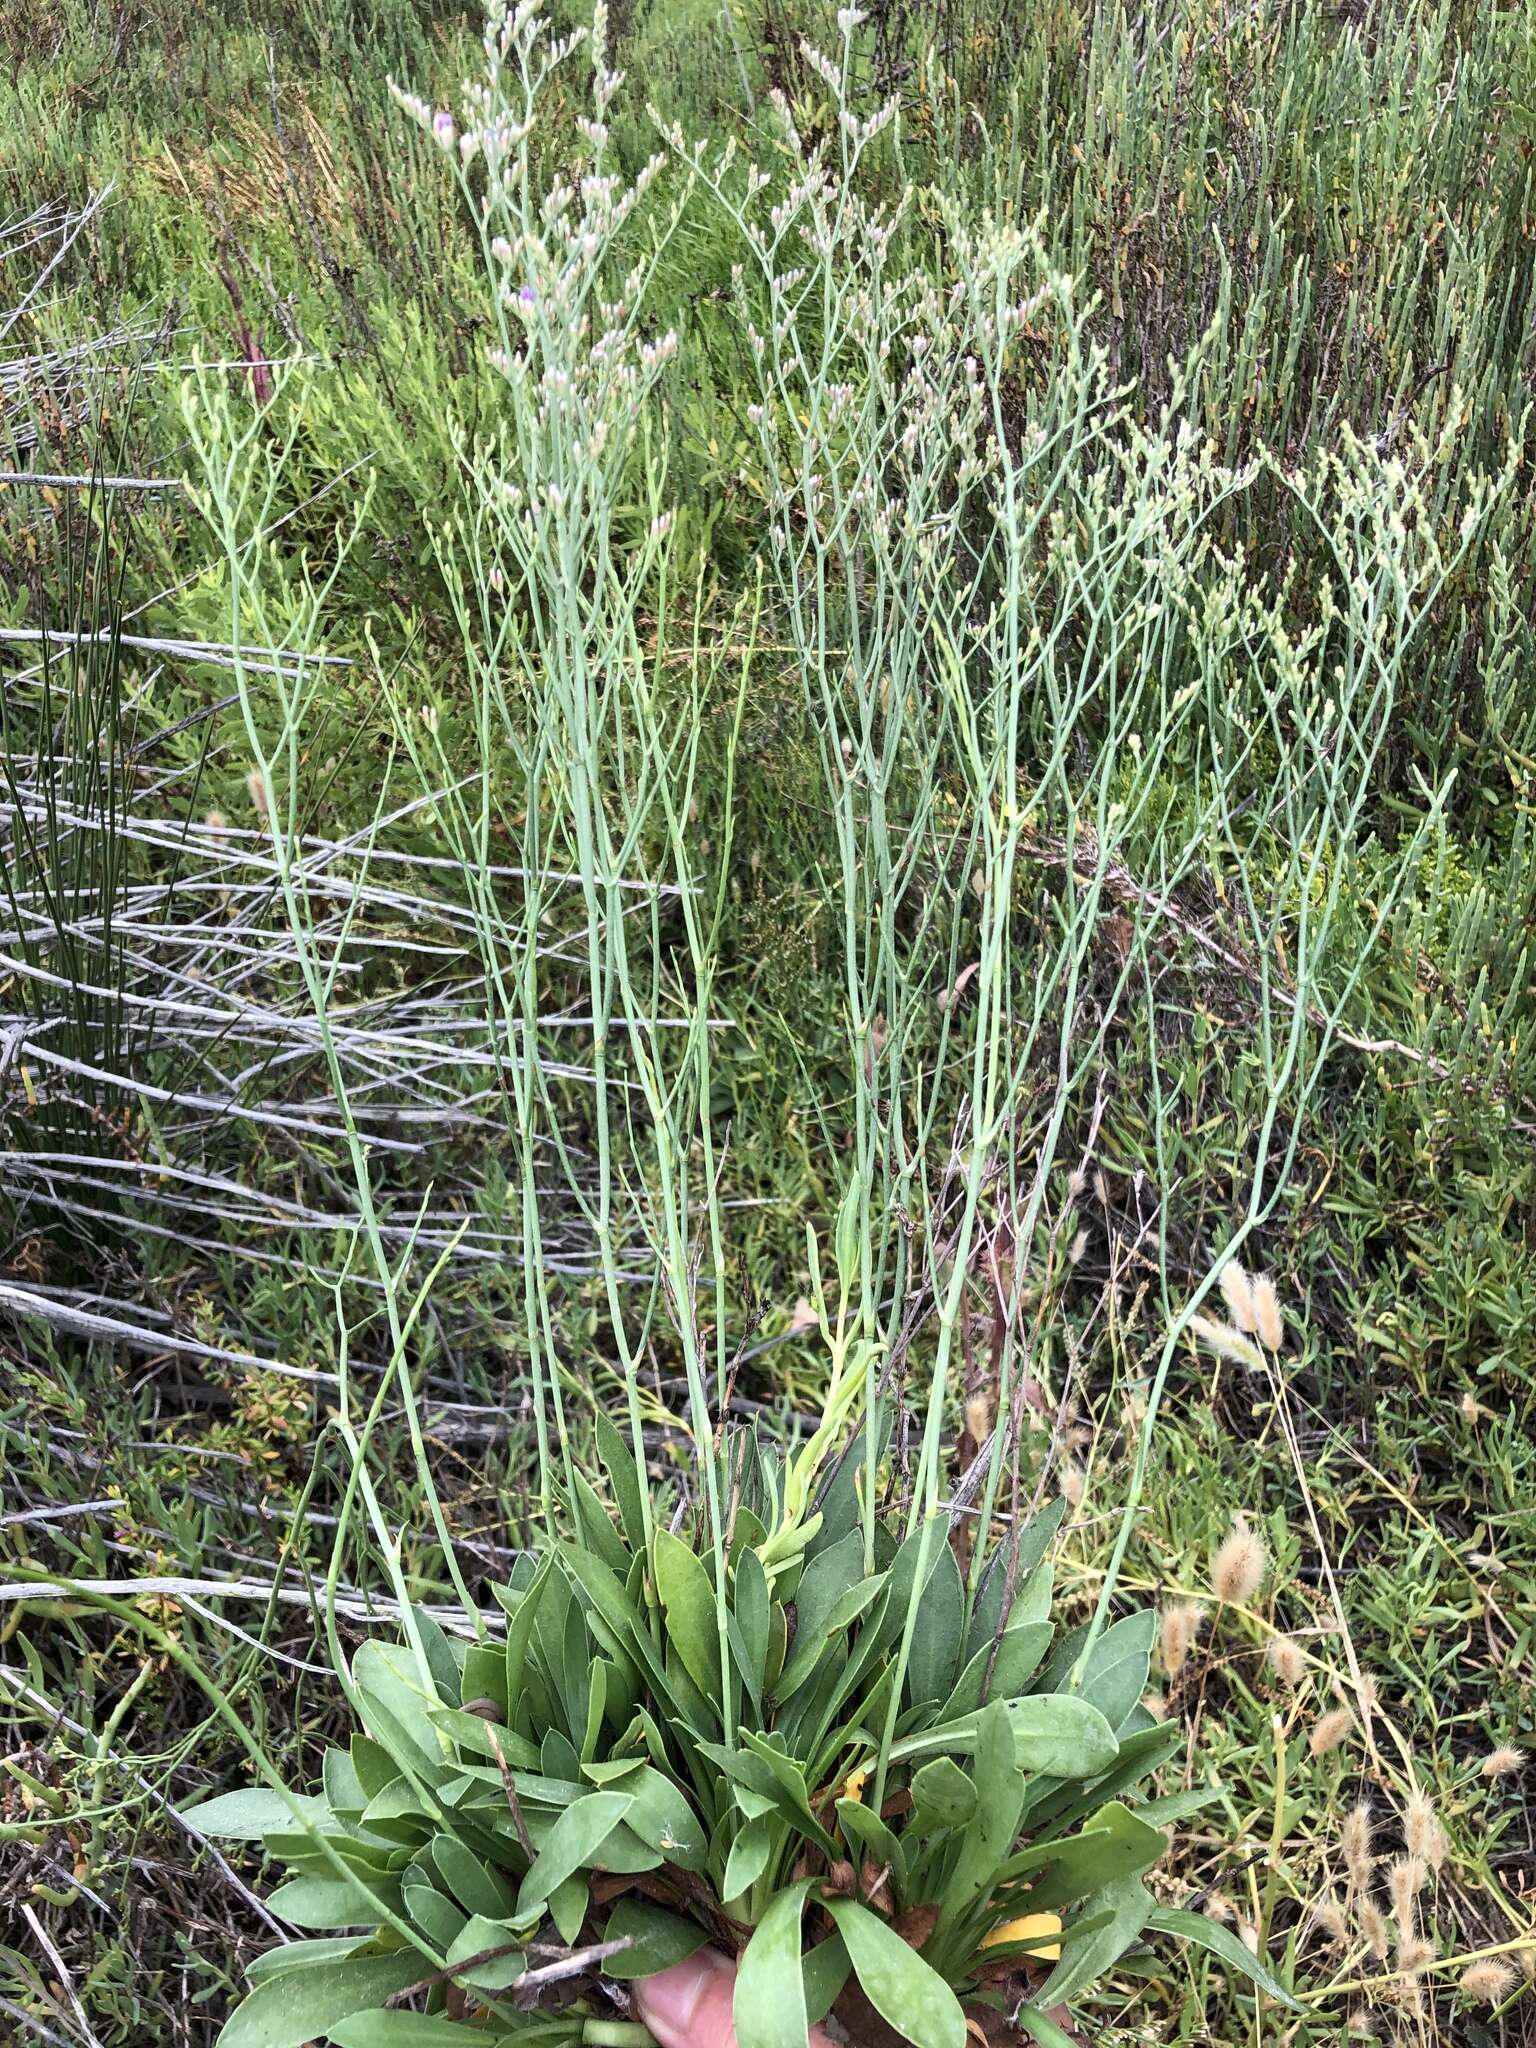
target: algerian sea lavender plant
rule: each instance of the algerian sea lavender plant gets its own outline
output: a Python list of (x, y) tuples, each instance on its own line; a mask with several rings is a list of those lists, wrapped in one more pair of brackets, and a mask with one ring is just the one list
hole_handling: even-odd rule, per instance
[[(462, 883), (519, 1198), (543, 1533), (485, 1615), (467, 1595), (433, 1486), (407, 1356), (428, 1289), (380, 1230), (367, 1145), (347, 1120), (362, 1228), (388, 1314), (393, 1372), (359, 1425), (346, 1392), (336, 1427), (351, 1462), (341, 1529), (360, 1501), (393, 1582), (405, 1640), (330, 1650), (359, 1732), (325, 1759), (319, 1790), (236, 1791), (195, 1810), (201, 1829), (259, 1841), (292, 1872), (271, 1906), (306, 1936), (260, 1960), (224, 2048), (445, 2048), (487, 2040), (639, 2042), (621, 1987), (707, 1941), (737, 1955), (741, 2048), (790, 2048), (830, 2012), (859, 2040), (959, 2048), (969, 2026), (1061, 2044), (1053, 2017), (1154, 1931), (1202, 1942), (1282, 2001), (1288, 1994), (1215, 1922), (1158, 1908), (1143, 1879), (1202, 1792), (1161, 1800), (1147, 1782), (1181, 1739), (1142, 1707), (1155, 1617), (1117, 1613), (1113, 1567), (1089, 1623), (1057, 1635), (1049, 1551), (1062, 1509), (1029, 1515), (1020, 1476), (1019, 1385), (1050, 1337), (1025, 1321), (1060, 1232), (1066, 1138), (1127, 1007), (1152, 1009), (1163, 950), (1213, 943), (1181, 898), (1221, 842), (1237, 868), (1224, 966), (1258, 988), (1263, 1115), (1241, 1241), (1275, 1204), (1321, 1059), (1354, 981), (1328, 978), (1328, 945), (1402, 652), (1471, 532), (1411, 540), (1369, 518), (1372, 457), (1357, 448), (1286, 486), (1329, 541), (1341, 590), (1300, 633), (1206, 537), (1208, 514), (1247, 487), (1170, 413), (1152, 430), (1131, 419), (1073, 293), (1031, 229), (968, 222), (939, 194), (950, 258), (936, 269), (892, 213), (857, 196), (866, 153), (889, 144), (895, 114), (849, 112), (856, 13), (844, 11), (842, 61), (815, 64), (841, 103), (836, 162), (784, 124), (771, 171), (671, 142), (678, 189), (649, 217), (662, 158), (628, 184), (611, 163), (604, 113), (618, 86), (594, 23), (592, 115), (535, 148), (540, 106), (573, 51), (527, 3), (488, 21), (485, 74), (460, 119), (405, 101), (454, 166), (482, 236), (505, 409), (457, 438), (462, 493), (435, 535), (463, 643), (471, 773), (397, 686), (394, 727)], [(757, 616), (720, 652), (674, 616), (662, 377), (676, 345), (646, 325), (661, 249), (701, 187), (741, 239), (735, 279), (769, 543), (761, 603), (794, 660), (826, 776), (845, 951), (852, 1111), (826, 1273), (812, 1232), (809, 1291), (828, 1366), (820, 1415), (787, 1447), (729, 1423), (734, 1360), (722, 1146), (711, 1115), (721, 890), (697, 843), (701, 730), (711, 689), (734, 670), (738, 722)], [(546, 1219), (550, 1176), (587, 1235), (626, 1432), (593, 1400), (605, 1499), (573, 1455)], [(311, 673), (274, 708), (236, 667), (297, 954), (323, 1025), (344, 957), (307, 937), (305, 857), (288, 820)], [(368, 1479), (368, 1438), (387, 1393), (399, 1395), (464, 1622), (448, 1631), (414, 1597)], [(988, 1272), (1004, 1334), (973, 1466), (943, 1497), (976, 1271)], [(215, 529), (239, 564), (243, 467), (272, 459), (208, 420), (223, 401), (204, 383), (188, 412)], [(647, 1455), (640, 1369), (662, 1323), (684, 1366), (691, 1463), (663, 1481)], [(1145, 1427), (1210, 1282), (1169, 1318)], [(261, 582), (234, 573), (235, 643), (263, 624)], [(288, 643), (317, 624), (323, 582), (280, 605)], [(1406, 874), (1436, 825), (1440, 793), (1396, 856)], [(1096, 940), (1112, 911), (1123, 927), (1106, 994)], [(346, 1114), (348, 1077), (324, 1033), (333, 1088)], [(1019, 919), (1028, 874), (1047, 914)]]

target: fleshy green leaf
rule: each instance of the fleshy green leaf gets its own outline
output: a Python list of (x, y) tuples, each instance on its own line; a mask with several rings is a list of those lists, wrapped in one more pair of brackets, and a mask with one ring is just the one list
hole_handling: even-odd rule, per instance
[(861, 1987), (881, 2016), (916, 2048), (963, 2048), (966, 2036), (964, 2014), (951, 1988), (937, 1972), (884, 1921), (854, 1901), (836, 1899), (825, 1902), (841, 1935)]
[(348, 1956), (372, 1939), (370, 1934), (288, 1941), (279, 1945), (257, 1957), (247, 1966), (246, 1979), (252, 1988), (274, 1976), (321, 1962), (329, 1962)]
[(352, 1762), (367, 1801), (371, 1801), (399, 1776), (398, 1767), (385, 1749), (365, 1735), (360, 1733), (352, 1735), (349, 1747)]
[(739, 1899), (761, 1875), (771, 1855), (776, 1831), (771, 1820), (752, 1820), (738, 1830), (727, 1860), (721, 1891), (722, 1899), (727, 1902)]
[(420, 1606), (413, 1605), (410, 1611), (431, 1678), (443, 1703), (453, 1706), (461, 1705), (460, 1675), (461, 1668), (452, 1642), (440, 1624)]
[[(494, 1994), (509, 1987), (526, 1971), (527, 1959), (520, 1947), (515, 1947), (511, 1931), (500, 1921), (481, 1916), (471, 1916), (447, 1953), (447, 1962), (457, 1966), (456, 1975), (462, 1983)], [(469, 1958), (497, 1950), (509, 1951), (477, 1965), (465, 1968)]]
[(978, 1801), (976, 1816), (960, 1840), (958, 1856), (943, 1891), (946, 1924), (991, 1884), (1017, 1838), (1024, 1792), (1008, 1710), (999, 1702), (982, 1709), (976, 1723), (974, 1778)]
[(505, 1643), (473, 1644), (466, 1649), (462, 1679), (462, 1696), (466, 1703), (489, 1699), (495, 1706), (502, 1721), (506, 1719), (507, 1707)]
[[(745, 1728), (741, 1732), (744, 1750), (736, 1752), (730, 1770), (745, 1782), (775, 1798), (779, 1808), (803, 1832), (831, 1853), (835, 1845), (811, 1809), (803, 1767), (770, 1740)], [(716, 1745), (699, 1745), (718, 1760), (723, 1753)], [(762, 1776), (751, 1775), (754, 1762), (764, 1772)]]
[(644, 1547), (644, 1530), (641, 1485), (632, 1440), (626, 1437), (600, 1406), (595, 1415), (597, 1442), (602, 1466), (619, 1512), (622, 1529), (630, 1551), (638, 1553)]
[(1204, 1948), (1229, 1967), (1239, 1971), (1264, 1992), (1293, 2011), (1302, 2011), (1306, 2009), (1278, 1979), (1270, 1973), (1231, 1930), (1201, 1914), (1160, 1908), (1151, 1912), (1146, 1927)]
[(738, 2048), (806, 2048), (808, 2022), (801, 1948), (801, 1924), (804, 1900), (811, 1881), (805, 1880), (793, 1884), (774, 1899), (755, 1930), (740, 1960), (734, 1997), (734, 2019)]
[(400, 1771), (413, 1773), (432, 1784), (443, 1774), (445, 1761), (441, 1741), (433, 1725), (430, 1711), (441, 1704), (435, 1690), (428, 1694), (410, 1652), (404, 1646), (369, 1640), (362, 1644), (353, 1658), (353, 1679), (361, 1696), (368, 1731), (393, 1757)]
[(691, 1871), (702, 1871), (707, 1860), (707, 1838), (701, 1821), (676, 1782), (649, 1766), (642, 1766), (626, 1775), (619, 1788), (634, 1801), (624, 1821), (627, 1828), (671, 1863)]
[(878, 1866), (888, 1865), (896, 1875), (899, 1884), (906, 1884), (907, 1860), (901, 1841), (875, 1813), (861, 1802), (844, 1798), (837, 1801), (836, 1809), (840, 1823), (854, 1850), (855, 1858), (862, 1852), (872, 1857)]
[(515, 1896), (508, 1882), (463, 1842), (448, 1834), (440, 1834), (432, 1844), (431, 1857), (444, 1884), (469, 1914), (499, 1919), (514, 1912)]
[(551, 1827), (538, 1856), (523, 1881), (516, 1906), (520, 1918), (540, 1908), (559, 1884), (579, 1869), (591, 1867), (633, 1803), (627, 1793), (597, 1792), (584, 1795), (565, 1808)]
[(768, 1647), (770, 1595), (765, 1571), (755, 1551), (744, 1548), (738, 1553), (734, 1570), (734, 1614), (747, 1667), (746, 1675), (754, 1692), (761, 1693)]
[(517, 1599), (501, 1598), (508, 1612), (505, 1652), (505, 1689), (510, 1723), (516, 1726), (522, 1691), (522, 1680), (529, 1647), (542, 1602), (544, 1591), (550, 1580), (553, 1563), (547, 1558), (536, 1569), (525, 1591)]
[(1138, 1877), (1118, 1880), (1090, 1896), (1080, 1917), (1085, 1924), (1080, 1931), (1066, 1930), (1061, 1958), (1042, 1987), (1034, 1994), (1033, 2003), (1044, 2009), (1067, 2001), (1085, 1986), (1107, 1973), (1138, 1937), (1155, 1904)]
[(913, 1704), (945, 1699), (954, 1687), (963, 1626), (964, 1588), (954, 1553), (948, 1542), (941, 1542), (936, 1563), (923, 1596), (920, 1623), (913, 1638), (907, 1670), (908, 1697)]
[(654, 1541), (654, 1560), (657, 1590), (665, 1613), (668, 1636), (688, 1676), (707, 1698), (718, 1705), (722, 1693), (719, 1666), (719, 1634), (714, 1583), (705, 1565), (688, 1545), (666, 1530), (657, 1530)]
[[(614, 1635), (621, 1649), (637, 1658), (657, 1695), (686, 1714), (690, 1711), (696, 1699), (707, 1715), (707, 1704), (684, 1672), (678, 1682), (668, 1673), (648, 1625), (623, 1585), (594, 1555), (574, 1545), (561, 1544), (558, 1553), (573, 1578), (590, 1600), (598, 1617)], [(639, 1572), (639, 1558), (632, 1569)]]
[(1017, 2008), (1014, 2016), (1017, 2025), (1041, 2048), (1076, 2048), (1076, 2041), (1045, 2013), (1033, 2006), (1026, 2005)]
[(977, 1810), (977, 1792), (972, 1780), (951, 1758), (939, 1756), (914, 1773), (911, 1783), (913, 1807), (908, 1825), (917, 1834), (967, 1825)]
[(1016, 1540), (1016, 1554), (1013, 1562), (1014, 1606), (1005, 1620), (1009, 1627), (1024, 1619), (1036, 1620), (1044, 1617), (1018, 1611), (1020, 1591), (1030, 1585), (1064, 1518), (1067, 1503), (1061, 1498), (1035, 1516), (1018, 1533), (1016, 1539), (1006, 1540), (996, 1549), (987, 1569), (966, 1638), (965, 1650), (967, 1659), (994, 1637), (1003, 1618), (1002, 1605), (1008, 1585), (1011, 1541)]
[(1020, 1696), (1034, 1676), (1054, 1632), (1049, 1621), (1015, 1623), (1005, 1632), (996, 1647), (986, 1642), (969, 1661), (938, 1716), (941, 1723), (975, 1711), (981, 1703), (984, 1688), (988, 1699), (1008, 1700)]
[(1029, 1910), (1051, 1910), (1076, 1903), (1116, 1879), (1137, 1876), (1157, 1862), (1166, 1850), (1166, 1840), (1162, 1833), (1118, 1803), (1107, 1804), (1081, 1833), (1055, 1842), (1036, 1845), (1005, 1865), (1005, 1874), (1013, 1878), (1046, 1865), (1044, 1876), (1030, 1881)]
[(430, 2016), (402, 2010), (378, 2010), (357, 2014), (330, 2029), (329, 2038), (335, 2048), (493, 2048), (512, 2037), (502, 2033), (490, 2034), (478, 2027), (471, 2027), (440, 2016)]
[(605, 1564), (617, 1574), (625, 1573), (629, 1563), (629, 1553), (593, 1488), (579, 1471), (572, 1474), (576, 1517), (582, 1535)]
[(463, 1910), (431, 1883), (407, 1883), (402, 1891), (405, 1907), (412, 1921), (435, 1946), (446, 1951), (460, 1933), (467, 1917)]
[[(789, 1698), (810, 1676), (824, 1652), (838, 1606), (844, 1596), (866, 1584), (862, 1536), (851, 1530), (842, 1540), (815, 1556), (805, 1569), (795, 1595), (795, 1632), (786, 1665), (774, 1689), (781, 1698)], [(878, 1583), (868, 1597), (874, 1598)]]
[[(822, 1518), (819, 1528), (808, 1547), (811, 1557), (832, 1547), (854, 1527), (859, 1517), (859, 1488), (868, 1470), (869, 1444), (862, 1426), (827, 1481), (815, 1505)], [(876, 1444), (876, 1464), (880, 1463), (890, 1436), (892, 1418), (888, 1403), (880, 1415)]]
[(346, 1749), (332, 1748), (326, 1751), (322, 1761), (322, 1778), (326, 1802), (334, 1814), (360, 1815), (369, 1800), (350, 1754)]
[[(292, 1832), (300, 1825), (287, 1798), (274, 1789), (254, 1787), (231, 1792), (181, 1810), (181, 1817), (205, 1837), (256, 1842), (269, 1834)], [(304, 1817), (319, 1829), (331, 1826), (333, 1817), (325, 1799), (303, 1796), (295, 1801)]]
[(398, 1913), (404, 1905), (397, 1886), (387, 1885), (375, 1891), (359, 1879), (347, 1879), (333, 1876), (301, 1875), (275, 1888), (268, 1901), (272, 1913), (289, 1924), (308, 1929), (324, 1930), (362, 1927), (381, 1921), (387, 1909)]
[(1048, 1693), (1072, 1689), (1074, 1694), (1097, 1708), (1116, 1732), (1135, 1708), (1146, 1689), (1151, 1654), (1157, 1630), (1157, 1615), (1150, 1609), (1116, 1622), (1100, 1636), (1075, 1686), (1072, 1678), (1087, 1639), (1087, 1627), (1065, 1637), (1051, 1660), (1041, 1690)]
[(568, 1946), (574, 1946), (586, 1915), (590, 1898), (590, 1887), (584, 1875), (576, 1874), (564, 1880), (551, 1894), (548, 1909), (558, 1931)]
[(606, 1976), (628, 1980), (655, 1974), (687, 1959), (703, 1945), (707, 1937), (698, 1926), (644, 1899), (628, 1896), (620, 1899), (609, 1916), (603, 1939), (607, 1942), (628, 1938), (634, 1943), (631, 1949), (608, 1957), (603, 1966)]
[(1098, 1776), (1115, 1762), (1119, 1747), (1109, 1721), (1090, 1701), (1068, 1694), (1040, 1694), (1008, 1702), (1006, 1708), (1013, 1733), (1017, 1762), (1031, 1776), (1049, 1776), (1081, 1780)]
[(840, 1934), (835, 1933), (804, 1953), (802, 1964), (808, 2020), (813, 2027), (824, 2020), (844, 1987), (852, 1968), (846, 1947)]
[(1084, 1790), (1062, 1784), (1049, 1789), (1043, 1798), (1030, 1800), (1027, 1808), (1032, 1831), (1048, 1823), (1060, 1832), (1093, 1815), (1106, 1801), (1132, 1788), (1184, 1746), (1186, 1737), (1176, 1720), (1119, 1740), (1119, 1753), (1112, 1767)]
[(215, 2048), (302, 2048), (353, 2014), (378, 2005), (430, 1972), (430, 1965), (419, 1952), (408, 1950), (385, 1956), (316, 1960), (266, 1979), (244, 2000), (222, 2028)]

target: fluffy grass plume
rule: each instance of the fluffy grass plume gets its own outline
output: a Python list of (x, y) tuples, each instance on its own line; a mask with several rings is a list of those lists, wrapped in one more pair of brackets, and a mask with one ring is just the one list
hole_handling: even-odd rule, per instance
[(1216, 1599), (1224, 1605), (1247, 1606), (1262, 1586), (1268, 1566), (1267, 1552), (1261, 1538), (1254, 1532), (1243, 1516), (1235, 1517), (1232, 1530), (1216, 1552), (1211, 1564), (1210, 1583)]
[(1308, 1740), (1308, 1749), (1312, 1757), (1319, 1758), (1335, 1751), (1344, 1743), (1354, 1728), (1354, 1715), (1346, 1708), (1337, 1708), (1321, 1716), (1311, 1729)]

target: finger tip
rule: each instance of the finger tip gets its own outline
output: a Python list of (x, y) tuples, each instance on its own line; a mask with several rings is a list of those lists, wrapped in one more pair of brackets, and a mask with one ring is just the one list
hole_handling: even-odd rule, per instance
[(727, 1959), (706, 1948), (666, 1970), (635, 1982), (634, 1995), (643, 2022), (664, 2048), (734, 2048), (732, 1999), (735, 1971)]

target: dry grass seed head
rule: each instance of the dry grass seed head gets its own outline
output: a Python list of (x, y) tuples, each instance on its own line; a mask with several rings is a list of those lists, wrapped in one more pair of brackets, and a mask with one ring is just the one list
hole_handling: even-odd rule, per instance
[(1350, 1938), (1349, 1925), (1344, 1911), (1336, 1896), (1329, 1892), (1318, 1902), (1315, 1909), (1315, 1917), (1318, 1924), (1323, 1930), (1332, 1946), (1341, 1949), (1348, 1948)]
[(1182, 1670), (1197, 1637), (1203, 1618), (1203, 1611), (1197, 1603), (1190, 1601), (1179, 1601), (1165, 1608), (1161, 1616), (1160, 1647), (1163, 1669), (1169, 1678), (1177, 1677)]
[(1293, 1638), (1283, 1634), (1276, 1634), (1267, 1642), (1265, 1654), (1267, 1662), (1278, 1681), (1292, 1691), (1302, 1683), (1306, 1672), (1306, 1657)]
[(1426, 2004), (1424, 1990), (1418, 1978), (1410, 1976), (1399, 1979), (1388, 1987), (1384, 1995), (1398, 2008), (1399, 2012), (1408, 2015), (1416, 2030), (1422, 2029), (1425, 2017)]
[(1480, 1774), (1485, 1778), (1494, 1779), (1516, 1774), (1523, 1768), (1527, 1756), (1522, 1749), (1511, 1745), (1499, 1745), (1489, 1752), (1480, 1766)]
[(1473, 2003), (1490, 2005), (1500, 2003), (1518, 1981), (1516, 1971), (1497, 1958), (1486, 1958), (1468, 1965), (1459, 1979), (1459, 1987), (1463, 1996)]
[(1359, 1902), (1358, 1915), (1361, 1934), (1373, 1956), (1380, 1961), (1386, 1961), (1390, 1951), (1390, 1933), (1386, 1917), (1372, 1899), (1364, 1898)]
[(1369, 1885), (1373, 1868), (1371, 1811), (1368, 1804), (1362, 1800), (1354, 1806), (1346, 1817), (1341, 1832), (1341, 1844), (1352, 1888), (1362, 1890)]
[(1409, 1939), (1416, 1924), (1416, 1902), (1427, 1881), (1427, 1871), (1423, 1859), (1411, 1855), (1398, 1858), (1393, 1864), (1388, 1874), (1388, 1890), (1397, 1927), (1400, 1946)]
[(1421, 1937), (1415, 1937), (1400, 1943), (1398, 1958), (1399, 1965), (1403, 1970), (1416, 1973), (1426, 1968), (1436, 1960), (1437, 1953), (1433, 1943)]
[(1311, 1757), (1318, 1758), (1339, 1748), (1354, 1728), (1353, 1716), (1347, 1708), (1340, 1708), (1323, 1715), (1314, 1726), (1309, 1737), (1308, 1746)]
[(1409, 1856), (1435, 1868), (1443, 1858), (1440, 1827), (1432, 1800), (1421, 1788), (1415, 1787), (1405, 1801), (1403, 1811), (1404, 1838)]
[(1211, 1566), (1211, 1586), (1218, 1600), (1225, 1604), (1244, 1606), (1260, 1590), (1269, 1562), (1263, 1542), (1253, 1531), (1242, 1516), (1237, 1516), (1230, 1533), (1216, 1553)]
[(1266, 1350), (1275, 1353), (1284, 1346), (1285, 1325), (1277, 1291), (1271, 1278), (1265, 1275), (1255, 1277), (1251, 1283), (1251, 1291), (1255, 1333)]
[(1240, 1332), (1251, 1333), (1256, 1329), (1256, 1315), (1252, 1282), (1238, 1259), (1233, 1258), (1223, 1267), (1219, 1276), (1219, 1287), (1233, 1326)]

